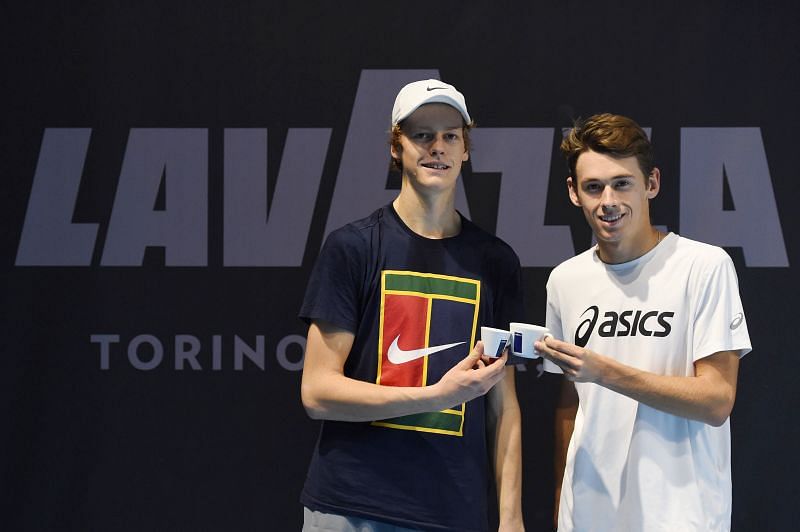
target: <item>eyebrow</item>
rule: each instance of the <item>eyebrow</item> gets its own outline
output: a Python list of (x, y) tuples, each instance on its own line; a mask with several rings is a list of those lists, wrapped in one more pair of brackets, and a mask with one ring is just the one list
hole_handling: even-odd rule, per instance
[(412, 126), (416, 129), (433, 130), (448, 131), (457, 129), (461, 129), (464, 127), (460, 125), (450, 126), (446, 126), (440, 129), (435, 127), (427, 126), (423, 125), (420, 125), (416, 126)]
[(611, 176), (610, 178), (590, 177), (585, 177), (583, 181), (589, 181), (593, 180), (597, 181), (604, 180), (609, 179), (607, 180), (630, 179), (635, 179), (635, 175), (625, 174), (618, 174), (620, 175)]

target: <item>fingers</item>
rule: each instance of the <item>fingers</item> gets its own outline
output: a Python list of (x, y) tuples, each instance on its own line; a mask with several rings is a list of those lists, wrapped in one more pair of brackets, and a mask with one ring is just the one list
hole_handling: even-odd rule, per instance
[(476, 353), (476, 356), (479, 357), (484, 354), (484, 346), (483, 342), (481, 340), (477, 341), (473, 349), (470, 354)]
[(538, 351), (548, 354), (557, 358), (567, 359), (572, 358), (579, 358), (581, 352), (581, 348), (573, 344), (555, 339), (555, 338), (549, 335), (545, 335), (540, 341), (536, 342), (534, 347)]
[(554, 346), (557, 341), (551, 334), (547, 333), (534, 342), (534, 349), (541, 352), (546, 350), (547, 347)]
[(508, 357), (507, 351), (504, 351), (503, 355), (498, 358), (483, 356), (473, 368), (471, 375), (475, 382), (480, 384), (481, 393), (485, 393), (501, 380), (505, 377), (505, 368)]
[(583, 348), (571, 343), (560, 340), (558, 340), (549, 334), (544, 336), (541, 342), (550, 348), (557, 351), (570, 356), (577, 357), (583, 352)]
[[(484, 353), (484, 345), (482, 341), (478, 341), (473, 349), (458, 365), (461, 369), (466, 370), (468, 369), (483, 373), (480, 376), (476, 375), (479, 380), (492, 381), (491, 385), (493, 385), (502, 378), (505, 373), (504, 368), (508, 359), (508, 349), (505, 349), (500, 357), (490, 357)], [(497, 377), (498, 373), (501, 376)]]
[(490, 365), (501, 359), (506, 359), (507, 361), (509, 348), (507, 346), (500, 357), (495, 357), (485, 354), (483, 341), (478, 341), (475, 346), (462, 362), (465, 365), (474, 366), (478, 359), (483, 361), (484, 365)]
[(474, 368), (476, 364), (484, 355), (484, 346), (482, 341), (478, 341), (468, 355), (457, 364), (457, 366), (463, 369), (469, 369)]
[(507, 363), (509, 355), (510, 349), (509, 345), (504, 350), (499, 360), (501, 360), (504, 366)]
[(490, 363), (487, 368), (492, 374), (499, 373), (504, 374), (504, 368), (508, 360), (508, 351), (506, 348), (500, 358), (492, 358)]
[(558, 348), (561, 346), (567, 346), (571, 345), (548, 336), (542, 340), (535, 342), (534, 348), (543, 356), (561, 368), (565, 375), (569, 375), (570, 373), (574, 373), (576, 368), (575, 363), (580, 361), (577, 358), (566, 352)]

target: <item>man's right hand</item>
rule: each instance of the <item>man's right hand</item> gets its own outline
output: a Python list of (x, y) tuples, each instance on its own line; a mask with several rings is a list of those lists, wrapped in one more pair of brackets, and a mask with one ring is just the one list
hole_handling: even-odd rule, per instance
[(452, 406), (465, 402), (485, 394), (505, 376), (505, 367), (508, 357), (507, 349), (500, 358), (492, 358), (485, 355), (483, 343), (479, 340), (469, 354), (446, 373), (436, 385), (443, 396), (448, 398), (448, 403)]

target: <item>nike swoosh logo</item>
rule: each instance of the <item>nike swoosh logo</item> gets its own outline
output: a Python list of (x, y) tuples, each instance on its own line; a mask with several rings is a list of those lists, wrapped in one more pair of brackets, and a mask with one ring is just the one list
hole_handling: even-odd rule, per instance
[(399, 335), (398, 335), (391, 344), (388, 350), (388, 358), (391, 363), (396, 364), (401, 364), (451, 348), (466, 343), (464, 342), (460, 342), (429, 347), (411, 350), (404, 350), (398, 347)]
[(429, 86), (425, 88), (427, 91), (438, 90), (443, 90), (447, 88), (448, 87), (431, 87)]

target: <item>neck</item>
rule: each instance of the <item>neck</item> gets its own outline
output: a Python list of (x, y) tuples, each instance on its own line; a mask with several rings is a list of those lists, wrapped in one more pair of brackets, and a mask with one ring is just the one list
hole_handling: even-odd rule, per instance
[(405, 186), (393, 203), (393, 207), (403, 222), (415, 233), (426, 238), (436, 239), (445, 238), (457, 235), (461, 228), (461, 219), (454, 207), (454, 193), (426, 196), (409, 193)]
[(616, 242), (614, 241), (602, 241), (598, 240), (598, 247), (597, 254), (602, 261), (609, 264), (619, 264), (633, 260), (642, 256), (651, 250), (659, 244), (663, 237), (662, 233), (654, 227), (650, 226), (648, 231), (640, 237)]

